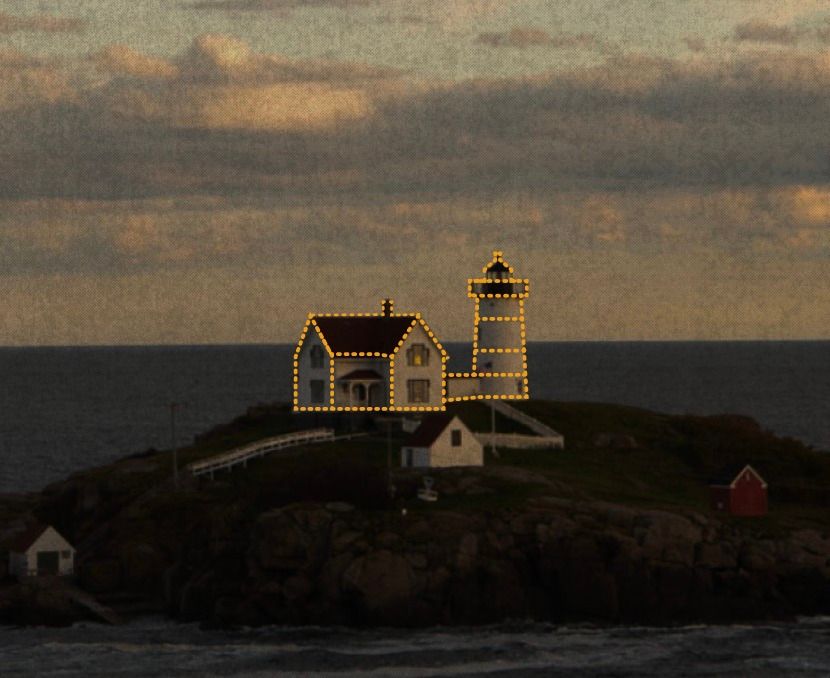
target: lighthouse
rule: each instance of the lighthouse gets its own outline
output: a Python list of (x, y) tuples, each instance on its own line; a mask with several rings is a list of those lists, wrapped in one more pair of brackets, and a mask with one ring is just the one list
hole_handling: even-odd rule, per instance
[(468, 294), (475, 302), (472, 359), (472, 376), (478, 377), (478, 396), (485, 398), (508, 399), (523, 399), (529, 397), (527, 371), (524, 301), (529, 296), (529, 280), (515, 277), (513, 269), (504, 259), (501, 251), (493, 251), (493, 258), (482, 270), (484, 277), (468, 279)]

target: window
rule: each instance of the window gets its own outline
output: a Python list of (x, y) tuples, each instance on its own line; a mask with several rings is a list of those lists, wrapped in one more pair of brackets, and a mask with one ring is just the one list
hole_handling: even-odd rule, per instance
[(61, 558), (65, 560), (69, 559), (71, 556), (71, 552), (68, 550), (63, 550), (61, 553)]
[(310, 380), (311, 400), (314, 403), (323, 403), (324, 401), (325, 380)]
[(451, 446), (456, 447), (461, 446), (462, 442), (462, 431), (459, 429), (453, 429), (451, 432)]
[(407, 388), (408, 402), (413, 403), (424, 403), (429, 402), (429, 380), (407, 380)]
[(429, 349), (423, 344), (413, 344), (407, 351), (407, 364), (410, 366), (427, 366), (429, 363)]
[(324, 368), (324, 353), (323, 348), (319, 345), (315, 344), (310, 351), (310, 362), (312, 368)]
[(523, 380), (517, 380), (517, 392), (520, 394), (524, 393), (524, 385)]
[(407, 467), (412, 467), (413, 465), (413, 451), (411, 448), (407, 448), (409, 449), (406, 449), (405, 460), (405, 464), (403, 464)]

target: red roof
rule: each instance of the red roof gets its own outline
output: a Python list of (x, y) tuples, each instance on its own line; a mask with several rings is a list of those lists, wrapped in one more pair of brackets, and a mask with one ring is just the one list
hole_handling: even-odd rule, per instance
[(359, 370), (354, 370), (339, 378), (342, 380), (383, 380), (383, 377), (375, 371), (370, 369), (357, 369)]
[(332, 351), (346, 353), (360, 352), (369, 353), (392, 353), (403, 336), (416, 318), (412, 316), (379, 316), (348, 316), (342, 317), (321, 316), (315, 317), (316, 323)]
[(405, 443), (406, 447), (428, 447), (433, 444), (454, 418), (454, 415), (445, 413), (430, 413), (423, 418), (420, 425)]
[(747, 469), (755, 476), (762, 485), (766, 486), (766, 482), (756, 470), (750, 464), (741, 464), (731, 465), (722, 470), (714, 477), (710, 481), (710, 486), (717, 487), (727, 487), (732, 485), (743, 472)]
[(48, 527), (42, 524), (35, 524), (16, 536), (9, 544), (9, 551), (16, 553), (25, 553), (43, 533)]

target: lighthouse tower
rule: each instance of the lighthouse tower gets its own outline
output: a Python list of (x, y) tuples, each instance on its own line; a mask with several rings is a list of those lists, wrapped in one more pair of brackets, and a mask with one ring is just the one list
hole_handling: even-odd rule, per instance
[(503, 258), (501, 251), (493, 251), (493, 258), (483, 269), (484, 277), (468, 279), (468, 295), (475, 300), (474, 330), (472, 360), (472, 371), (478, 378), (479, 397), (502, 399), (524, 399), (529, 397), (527, 369), (524, 300), (529, 296), (529, 280), (514, 277), (512, 268)]

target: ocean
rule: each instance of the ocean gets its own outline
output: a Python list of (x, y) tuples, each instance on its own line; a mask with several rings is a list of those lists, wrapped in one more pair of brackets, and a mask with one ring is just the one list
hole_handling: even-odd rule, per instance
[[(290, 399), (292, 345), (237, 346), (0, 348), (0, 492), (32, 491), (75, 471), (150, 448), (164, 449), (171, 445), (170, 403), (181, 403), (176, 415), (176, 438), (180, 442), (243, 413), (249, 405)], [(531, 397), (559, 400), (625, 403), (671, 413), (738, 413), (752, 416), (778, 434), (795, 437), (822, 450), (830, 450), (830, 341), (808, 342), (571, 342), (529, 343), (528, 352)], [(468, 368), (469, 345), (448, 344), (451, 370)]]
[(363, 630), (271, 627), (225, 632), (202, 632), (197, 627), (152, 618), (115, 628), (81, 623), (66, 629), (0, 629), (0, 653), (3, 676), (82, 678), (97, 676), (133, 678), (195, 676), (206, 678), (231, 675), (246, 678), (293, 678), (301, 675), (319, 678), (410, 678), (454, 676), (600, 678), (695, 677), (777, 678), (781, 676), (824, 677), (830, 674), (830, 620), (822, 618), (803, 619), (797, 623), (724, 626), (685, 626), (676, 628), (563, 626), (515, 623), (496, 627), (418, 630)]

